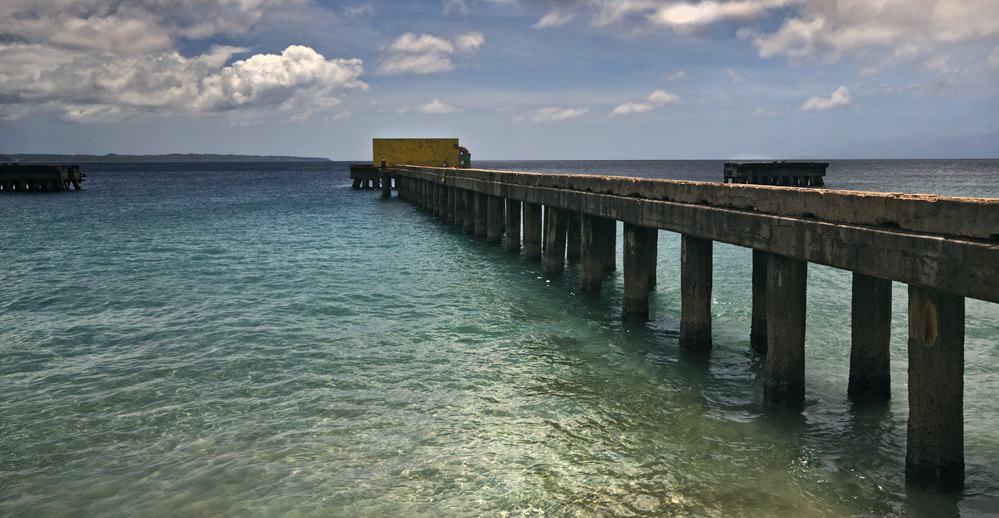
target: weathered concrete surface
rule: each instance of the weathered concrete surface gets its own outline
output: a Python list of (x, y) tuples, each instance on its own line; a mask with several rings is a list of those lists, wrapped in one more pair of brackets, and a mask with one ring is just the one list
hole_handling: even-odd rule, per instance
[(679, 337), (679, 345), (683, 351), (701, 354), (709, 352), (711, 348), (711, 307), (713, 252), (712, 241), (684, 235), (681, 238), (681, 317)]
[(607, 263), (614, 260), (616, 243), (616, 222), (609, 219), (583, 214), (581, 218), (581, 229), (580, 290), (586, 292), (598, 292), (601, 288), (602, 282), (608, 267)]
[(758, 353), (765, 353), (767, 348), (766, 290), (767, 280), (768, 253), (753, 249), (752, 256), (752, 308), (750, 342), (751, 348)]
[[(721, 208), (707, 204), (652, 200), (638, 197), (601, 194), (574, 189), (560, 189), (530, 185), (563, 183), (573, 187), (590, 186), (591, 190), (624, 192), (623, 186), (643, 184), (637, 179), (515, 173), (480, 173), (464, 170), (448, 170), (451, 182), (463, 188), (619, 220), (636, 225), (663, 229), (845, 269), (863, 274), (926, 287), (943, 289), (956, 294), (999, 303), (999, 243), (909, 231), (888, 227), (845, 224), (808, 217), (789, 217), (752, 210)], [(796, 191), (804, 191), (801, 196), (817, 196), (816, 192), (806, 189), (745, 185), (707, 184), (692, 182), (668, 182), (659, 187), (674, 193), (702, 193), (707, 201), (718, 192), (756, 199), (760, 206), (772, 206), (771, 196), (795, 202)], [(968, 215), (980, 213), (984, 227), (991, 225), (999, 200), (958, 199), (936, 204), (927, 219), (954, 218), (945, 207), (961, 207), (953, 210)], [(926, 199), (892, 198), (876, 193), (835, 193), (835, 199), (857, 197), (868, 199), (858, 203), (901, 204), (907, 214), (927, 212)], [(400, 173), (436, 180), (437, 175), (422, 171), (406, 170)], [(850, 204), (840, 199), (842, 210), (849, 210)], [(601, 181), (618, 187), (600, 188)], [(490, 177), (507, 181), (489, 181)]]
[(567, 236), (566, 253), (567, 261), (571, 263), (579, 263), (581, 254), (581, 214), (574, 212), (567, 213)]
[(663, 201), (753, 211), (779, 216), (815, 219), (830, 222), (869, 226), (883, 226), (889, 229), (939, 234), (949, 236), (999, 240), (999, 199), (949, 197), (932, 195), (836, 190), (804, 189), (768, 186), (573, 174), (549, 174), (471, 169), (420, 168), (426, 171), (445, 171), (457, 177), (476, 178), (483, 181)]
[(768, 262), (767, 306), (768, 310), (768, 341), (764, 381), (764, 400), (769, 403), (798, 407), (804, 404), (805, 331), (807, 262), (783, 256), (771, 255)]
[(891, 328), (891, 281), (854, 273), (852, 283), (851, 322), (851, 352), (848, 396), (850, 400), (858, 403), (886, 401), (890, 399), (890, 355), (889, 351)]
[(525, 255), (527, 259), (536, 260), (541, 258), (542, 250), (542, 206), (534, 203), (524, 203), (523, 239)]
[(624, 284), (622, 310), (622, 317), (628, 319), (645, 320), (649, 319), (649, 298), (654, 282), (657, 258), (658, 229), (634, 225), (626, 223), (624, 227)]
[(544, 273), (553, 274), (564, 272), (566, 245), (568, 212), (554, 207), (546, 206), (544, 222), (545, 227), (544, 244)]
[(521, 201), (510, 199), (506, 199), (505, 221), (506, 249), (512, 252), (519, 252), (521, 245)]
[(490, 243), (500, 243), (502, 239), (504, 219), (503, 198), (495, 196), (487, 196), (487, 230), (486, 241)]
[(909, 286), (908, 333), (908, 390), (909, 412), (907, 433), (906, 482), (913, 486), (935, 491), (948, 491), (962, 488), (964, 476), (963, 393), (965, 308), (964, 298), (934, 290)]

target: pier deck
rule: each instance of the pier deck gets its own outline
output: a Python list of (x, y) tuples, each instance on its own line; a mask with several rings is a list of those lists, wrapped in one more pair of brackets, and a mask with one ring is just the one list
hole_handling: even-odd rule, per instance
[(580, 261), (582, 291), (599, 291), (602, 277), (617, 266), (615, 250), (617, 221), (623, 222), (623, 318), (646, 319), (649, 315), (649, 296), (655, 285), (658, 230), (681, 233), (681, 303), (680, 346), (685, 353), (703, 355), (711, 349), (712, 242), (717, 241), (753, 249), (753, 314), (750, 344), (766, 356), (764, 371), (764, 400), (772, 405), (798, 407), (804, 404), (804, 380), (807, 265), (811, 262), (853, 271), (852, 343), (848, 397), (858, 404), (890, 399), (889, 347), (892, 281), (908, 284), (909, 324), (908, 355), (909, 417), (905, 480), (914, 486), (946, 492), (963, 486), (963, 362), (965, 297), (999, 303), (999, 200), (597, 176), (407, 166), (388, 169), (399, 185), (399, 196), (494, 244), (505, 240), (508, 250), (524, 249), (526, 258), (542, 260), (546, 274), (559, 274), (568, 260)]
[(83, 176), (78, 165), (62, 165), (0, 164), (0, 192), (10, 193), (17, 192), (48, 192), (69, 191), (71, 186), (76, 190), (80, 190)]

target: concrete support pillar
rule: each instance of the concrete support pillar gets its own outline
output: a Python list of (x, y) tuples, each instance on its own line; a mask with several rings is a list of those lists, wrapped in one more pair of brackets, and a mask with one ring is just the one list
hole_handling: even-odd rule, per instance
[(447, 193), (447, 225), (454, 225), (455, 217), (458, 213), (458, 209), (456, 200), (454, 187), (448, 186), (444, 188)]
[(442, 221), (446, 223), (448, 218), (448, 192), (450, 189), (446, 185), (438, 184), (438, 207), (439, 209), (438, 216)]
[(579, 263), (581, 256), (581, 214), (576, 212), (567, 212), (567, 240), (566, 251), (567, 261), (571, 263)]
[(683, 351), (698, 353), (708, 353), (711, 348), (711, 312), (713, 245), (712, 240), (681, 235), (681, 317), (679, 339), (679, 345)]
[(909, 285), (908, 293), (908, 389), (909, 411), (907, 431), (906, 483), (912, 486), (933, 491), (957, 491), (964, 485), (963, 388), (965, 316), (964, 297)]
[(391, 178), (388, 176), (384, 176), (381, 185), (382, 189), (381, 190), (381, 198), (391, 198)]
[(613, 222), (606, 228), (607, 236), (606, 240), (607, 246), (604, 250), (603, 256), (604, 268), (604, 272), (611, 272), (616, 271), (617, 267), (617, 221), (611, 220)]
[(536, 260), (541, 258), (542, 242), (542, 206), (537, 204), (524, 202), (523, 237), (525, 255), (527, 259)]
[(474, 192), (466, 190), (462, 192), (464, 209), (463, 212), (463, 216), (462, 231), (465, 233), (473, 233), (475, 226), (475, 200), (476, 196)]
[(632, 224), (624, 223), (624, 286), (622, 316), (628, 318), (647, 320), (649, 316), (649, 298), (654, 282), (655, 271), (657, 266), (657, 251), (658, 229), (638, 226)]
[(848, 397), (853, 402), (876, 402), (890, 400), (890, 356), (889, 349), (891, 329), (891, 281), (853, 272), (851, 319), (851, 352)]
[(566, 246), (568, 211), (545, 206), (545, 228), (544, 271), (547, 274), (554, 274), (564, 272)]
[(474, 230), (474, 234), (476, 237), (485, 238), (487, 235), (487, 202), (488, 195), (481, 193), (475, 193), (475, 209)]
[(767, 347), (767, 318), (766, 293), (767, 281), (768, 253), (760, 250), (753, 250), (752, 255), (752, 310), (750, 340), (751, 348), (758, 353), (765, 354)]
[(496, 196), (488, 195), (487, 200), (487, 233), (486, 240), (490, 243), (500, 243), (502, 239), (504, 213), (503, 206), (504, 202), (503, 198)]
[(616, 246), (616, 221), (587, 214), (581, 214), (581, 248), (580, 269), (581, 275), (580, 290), (586, 292), (598, 292), (601, 288), (602, 280), (607, 268), (607, 262), (613, 260)]
[(807, 262), (788, 257), (770, 254), (768, 260), (767, 285), (767, 335), (768, 339), (764, 383), (764, 398), (766, 402), (800, 407), (804, 401), (804, 359), (807, 273)]
[(506, 221), (505, 225), (506, 243), (506, 250), (513, 252), (519, 252), (521, 245), (521, 201), (508, 198), (506, 200)]

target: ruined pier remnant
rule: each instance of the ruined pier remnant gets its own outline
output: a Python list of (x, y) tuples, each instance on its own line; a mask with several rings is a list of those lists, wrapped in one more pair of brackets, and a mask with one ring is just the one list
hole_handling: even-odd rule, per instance
[(829, 164), (820, 162), (774, 161), (765, 162), (754, 161), (750, 162), (728, 162), (724, 164), (724, 183), (733, 183), (809, 187), (820, 187), (824, 185), (824, 177)]
[(38, 192), (58, 192), (69, 191), (70, 189), (81, 190), (81, 183), (85, 177), (81, 172), (78, 165), (53, 165), (19, 164), (11, 163), (9, 164), (0, 164), (0, 192), (9, 193)]
[(849, 398), (856, 404), (883, 401), (890, 397), (889, 350), (892, 282), (909, 285), (908, 392), (910, 413), (907, 434), (906, 481), (913, 486), (944, 491), (960, 488), (963, 482), (963, 383), (964, 301), (967, 297), (999, 303), (999, 200), (827, 190), (732, 183), (714, 183), (597, 176), (401, 166), (391, 169), (400, 182), (400, 197), (436, 214), (458, 209), (438, 195), (446, 189), (464, 202), (463, 226), (485, 240), (498, 243), (501, 232), (512, 250), (522, 241), (525, 259), (542, 260), (545, 273), (555, 276), (566, 267), (571, 232), (579, 232), (580, 291), (600, 291), (604, 275), (616, 267), (615, 244), (618, 221), (624, 224), (622, 317), (641, 320), (649, 317), (649, 298), (655, 291), (659, 231), (681, 233), (681, 278), (668, 280), (681, 286), (680, 342), (685, 351), (708, 353), (711, 346), (711, 290), (713, 241), (752, 248), (752, 320), (747, 333), (753, 348), (764, 354), (764, 400), (772, 406), (800, 408), (805, 402), (805, 379), (808, 263), (817, 263), (853, 272)]

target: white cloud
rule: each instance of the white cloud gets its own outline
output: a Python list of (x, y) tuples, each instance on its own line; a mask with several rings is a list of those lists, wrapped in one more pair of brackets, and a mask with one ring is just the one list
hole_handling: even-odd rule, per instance
[(686, 78), (688, 74), (683, 70), (676, 70), (676, 71), (669, 73), (664, 76), (664, 79), (668, 81), (674, 81)]
[(801, 110), (806, 111), (822, 111), (841, 106), (849, 105), (851, 102), (847, 86), (840, 86), (828, 97), (822, 97), (818, 96), (807, 99), (801, 106)]
[(417, 109), (420, 113), (429, 114), (446, 114), (455, 112), (458, 109), (453, 105), (443, 102), (439, 98), (435, 98), (434, 100), (419, 107)]
[(359, 78), (364, 69), (360, 59), (327, 59), (308, 47), (292, 44), (279, 54), (256, 54), (226, 65), (235, 55), (246, 53), (247, 49), (230, 46), (215, 46), (200, 55), (186, 56), (177, 51), (179, 41), (248, 32), (268, 14), (305, 3), (301, 0), (116, 0), (58, 0), (43, 2), (28, 0), (3, 0), (0, 4), (0, 18), (6, 21), (0, 46), (0, 117), (23, 117), (38, 111), (59, 113), (67, 119), (83, 121), (128, 118), (146, 114), (211, 114), (239, 112), (246, 115), (269, 109), (290, 111), (293, 118), (323, 111), (341, 103), (338, 95), (347, 90), (367, 88)]
[(558, 9), (553, 9), (544, 15), (534, 24), (533, 28), (538, 29), (556, 27), (562, 26), (568, 23), (574, 19), (575, 14), (571, 12)]
[(655, 90), (643, 101), (631, 101), (620, 104), (614, 108), (610, 115), (617, 116), (629, 115), (648, 112), (656, 108), (669, 104), (677, 102), (680, 98), (673, 94), (663, 90)]
[(527, 118), (534, 122), (553, 122), (569, 120), (581, 117), (587, 114), (590, 110), (586, 108), (556, 107), (545, 107), (533, 111), (527, 114)]
[(469, 32), (458, 35), (451, 40), (428, 34), (405, 33), (399, 37), (390, 45), (377, 70), (381, 75), (412, 74), (431, 74), (445, 72), (455, 69), (453, 55), (458, 52), (468, 55), (474, 54), (485, 42), (485, 36), (479, 32)]
[(656, 25), (669, 26), (677, 28), (709, 24), (728, 19), (742, 19), (756, 17), (764, 14), (767, 10), (788, 4), (790, 0), (741, 0), (722, 2), (711, 0), (706, 0), (696, 3), (671, 3), (660, 7), (653, 13), (649, 15), (649, 20)]

